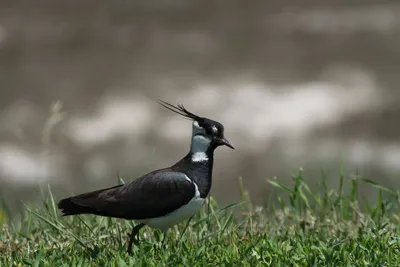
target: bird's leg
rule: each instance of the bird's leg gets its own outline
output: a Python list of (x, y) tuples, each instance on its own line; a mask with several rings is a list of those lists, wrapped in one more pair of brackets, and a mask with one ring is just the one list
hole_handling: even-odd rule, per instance
[(136, 237), (139, 232), (140, 229), (146, 225), (142, 223), (141, 223), (132, 228), (132, 231), (130, 235), (128, 235), (130, 239), (129, 240), (127, 252), (130, 253), (131, 253), (132, 249), (132, 244), (135, 243), (135, 245), (138, 245), (138, 241)]
[(163, 238), (161, 243), (161, 247), (165, 246), (164, 245), (167, 234), (167, 231), (169, 230), (165, 230), (161, 232), (163, 232)]
[(178, 240), (176, 242), (177, 246), (181, 240), (183, 236), (183, 235), (186, 231), (189, 226), (191, 220), (194, 216), (193, 214), (187, 221), (187, 222), (183, 230), (180, 234), (180, 236)]

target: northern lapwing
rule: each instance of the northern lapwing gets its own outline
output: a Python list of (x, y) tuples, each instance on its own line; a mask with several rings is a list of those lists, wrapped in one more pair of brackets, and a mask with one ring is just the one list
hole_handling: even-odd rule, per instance
[(58, 208), (62, 210), (64, 216), (82, 214), (92, 214), (109, 217), (121, 218), (129, 220), (134, 220), (138, 223), (131, 231), (128, 246), (128, 252), (131, 252), (133, 242), (137, 243), (136, 236), (141, 228), (146, 225), (150, 227), (160, 229), (163, 233), (163, 243), (168, 229), (182, 221), (189, 218), (199, 211), (209, 193), (212, 183), (212, 175), (214, 156), (214, 150), (218, 147), (224, 145), (232, 149), (233, 147), (224, 136), (224, 128), (222, 124), (216, 121), (190, 113), (181, 103), (175, 106), (163, 101), (158, 101), (162, 106), (192, 121), (192, 133), (190, 150), (186, 156), (170, 167), (156, 170), (142, 176), (126, 184), (86, 193), (63, 199), (58, 204)]

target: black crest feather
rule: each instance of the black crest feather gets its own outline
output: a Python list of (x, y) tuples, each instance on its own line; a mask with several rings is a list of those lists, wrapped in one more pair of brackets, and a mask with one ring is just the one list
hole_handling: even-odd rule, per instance
[(171, 111), (180, 115), (186, 118), (193, 120), (199, 120), (200, 118), (200, 117), (188, 111), (183, 105), (183, 104), (178, 103), (177, 107), (173, 105), (161, 100), (158, 100), (159, 104)]

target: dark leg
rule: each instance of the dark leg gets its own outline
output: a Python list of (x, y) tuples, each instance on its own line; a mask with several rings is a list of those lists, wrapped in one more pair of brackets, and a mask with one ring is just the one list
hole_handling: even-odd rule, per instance
[(192, 215), (187, 221), (187, 222), (182, 232), (181, 233), (179, 238), (176, 242), (178, 245), (181, 240), (183, 236), (183, 235), (186, 231), (189, 226), (190, 222), (194, 215)]
[(168, 230), (164, 230), (166, 231), (163, 231), (163, 238), (161, 243), (161, 247), (165, 246), (164, 245), (165, 240), (167, 233)]
[(138, 241), (136, 237), (136, 236), (139, 232), (140, 229), (146, 225), (142, 223), (141, 223), (133, 227), (132, 231), (130, 235), (128, 235), (130, 239), (129, 240), (127, 252), (130, 253), (131, 253), (132, 249), (132, 244), (135, 243), (135, 245), (138, 245)]

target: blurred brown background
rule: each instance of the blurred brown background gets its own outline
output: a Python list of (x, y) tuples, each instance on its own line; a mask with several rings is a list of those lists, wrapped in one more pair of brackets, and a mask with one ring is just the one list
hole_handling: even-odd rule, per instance
[(183, 102), (190, 111), (221, 121), (225, 125), (227, 138), (235, 145), (237, 150), (217, 149), (212, 195), (225, 204), (239, 198), (237, 178), (241, 176), (254, 201), (261, 203), (268, 197), (271, 188), (265, 180), (275, 176), (287, 183), (300, 167), (304, 169), (306, 179), (314, 186), (324, 168), (331, 186), (337, 185), (341, 167), (349, 175), (357, 172), (387, 186), (399, 188), (400, 152), (399, 128), (400, 102), (400, 5), (399, 1), (339, 0), (277, 1), (148, 1), (117, 0), (113, 1), (44, 1), (15, 0), (0, 2), (0, 197), (11, 203), (37, 199), (37, 185), (50, 184), (59, 197), (116, 184), (118, 173), (127, 181), (151, 170), (173, 164), (186, 154), (190, 141), (190, 123), (158, 106), (154, 100), (161, 99), (172, 103)]

